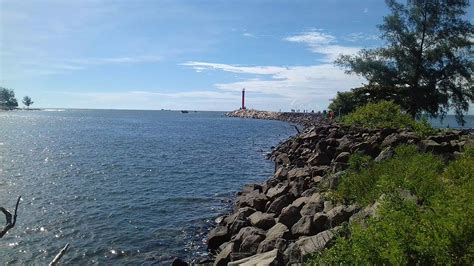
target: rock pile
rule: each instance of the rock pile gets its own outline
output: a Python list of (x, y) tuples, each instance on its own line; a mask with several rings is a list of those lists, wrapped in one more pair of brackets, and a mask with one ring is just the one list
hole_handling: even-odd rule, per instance
[(309, 127), (302, 133), (289, 139), (274, 150), (271, 156), (276, 165), (274, 175), (262, 184), (248, 184), (237, 195), (234, 212), (219, 219), (218, 225), (208, 234), (208, 248), (216, 255), (214, 265), (222, 265), (244, 263), (252, 265), (262, 262), (273, 265), (284, 265), (301, 262), (305, 256), (328, 247), (343, 222), (357, 221), (374, 214), (378, 205), (368, 206), (344, 205), (333, 202), (327, 196), (327, 191), (337, 187), (339, 179), (348, 165), (349, 155), (360, 152), (370, 156), (377, 161), (384, 160), (393, 156), (393, 148), (401, 144), (415, 144), (422, 150), (442, 155), (447, 158), (452, 158), (459, 154), (470, 135), (464, 131), (452, 131), (422, 139), (410, 131), (389, 129), (376, 130), (360, 129), (333, 124)]
[(280, 112), (260, 111), (252, 109), (240, 109), (230, 112), (226, 113), (226, 116), (230, 117), (247, 118), (269, 120), (277, 120), (284, 121), (301, 125), (306, 127), (321, 124), (324, 120), (321, 114), (313, 113), (308, 113), (286, 112)]

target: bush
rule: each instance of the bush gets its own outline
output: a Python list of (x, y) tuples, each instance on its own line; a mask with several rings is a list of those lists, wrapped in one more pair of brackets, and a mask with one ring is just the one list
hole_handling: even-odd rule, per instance
[[(440, 159), (430, 154), (419, 153), (413, 146), (404, 146), (397, 149), (394, 158), (380, 163), (371, 163), (365, 168), (354, 170), (352, 167), (342, 181), (338, 193), (354, 202), (365, 204), (376, 200), (381, 203), (377, 216), (368, 220), (365, 226), (358, 224), (352, 224), (347, 228), (349, 232), (337, 238), (333, 247), (313, 256), (307, 263), (315, 265), (398, 265), (402, 264), (417, 265), (450, 265), (454, 264), (471, 265), (474, 260), (474, 199), (474, 149), (469, 147), (461, 158), (444, 166)], [(408, 197), (400, 192), (402, 190), (409, 191), (413, 197)], [(360, 163), (360, 157), (353, 160)], [(368, 183), (363, 186), (361, 180)]]
[(370, 103), (358, 108), (353, 112), (349, 114), (342, 119), (343, 124), (374, 129), (383, 128), (392, 128), (396, 129), (405, 128), (413, 129), (418, 135), (423, 136), (429, 135), (434, 133), (434, 130), (425, 118), (419, 122), (413, 119), (408, 115), (402, 112), (400, 106), (391, 101), (381, 101), (376, 103)]

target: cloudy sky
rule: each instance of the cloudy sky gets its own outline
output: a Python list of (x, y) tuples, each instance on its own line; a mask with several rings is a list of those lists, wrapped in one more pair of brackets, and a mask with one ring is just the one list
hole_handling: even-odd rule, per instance
[(158, 109), (231, 110), (239, 107), (241, 88), (247, 88), (247, 107), (271, 110), (308, 109), (323, 110), (337, 91), (344, 91), (362, 84), (363, 80), (355, 76), (348, 76), (331, 62), (340, 54), (352, 54), (365, 47), (381, 46), (376, 26), (388, 12), (382, 0), (271, 0), (211, 1), (113, 0), (106, 1), (72, 0), (66, 1), (0, 0), (0, 86), (14, 89), (19, 98), (28, 95), (34, 99), (36, 107), (55, 108)]

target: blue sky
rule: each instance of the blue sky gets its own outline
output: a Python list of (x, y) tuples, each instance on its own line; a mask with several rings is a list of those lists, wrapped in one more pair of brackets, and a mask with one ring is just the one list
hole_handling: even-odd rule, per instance
[[(241, 88), (247, 89), (247, 107), (270, 110), (309, 109), (324, 110), (335, 93), (361, 85), (365, 81), (355, 76), (349, 76), (331, 62), (339, 53), (352, 54), (363, 48), (381, 46), (376, 26), (388, 12), (383, 0), (305, 0), (201, 1), (196, 0), (182, 1), (123, 0), (105, 1), (73, 0), (65, 1), (0, 1), (0, 86), (14, 89), (19, 98), (29, 94), (37, 107), (54, 108), (155, 109), (232, 110), (239, 107)], [(473, 13), (471, 6), (469, 13), (471, 18)]]

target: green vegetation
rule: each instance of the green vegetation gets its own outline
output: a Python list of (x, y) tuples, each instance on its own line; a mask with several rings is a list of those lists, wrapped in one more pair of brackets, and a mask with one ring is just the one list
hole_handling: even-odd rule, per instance
[(391, 159), (378, 163), (371, 161), (366, 157), (355, 155), (351, 158), (348, 173), (344, 176), (335, 194), (341, 199), (349, 203), (357, 203), (363, 206), (378, 201), (380, 205), (377, 210), (377, 215), (363, 224), (354, 223), (348, 226), (344, 234), (337, 238), (333, 247), (316, 255), (307, 263), (315, 265), (328, 264), (349, 265), (387, 265), (414, 264), (429, 265), (436, 264), (450, 265), (454, 264), (471, 265), (474, 260), (474, 198), (474, 147), (468, 148), (462, 157), (445, 165), (441, 159), (431, 154), (420, 153), (414, 146), (402, 146), (396, 149), (396, 155)]
[(385, 41), (385, 46), (374, 49), (364, 49), (354, 56), (341, 56), (335, 63), (345, 68), (347, 72), (359, 75), (368, 80), (368, 86), (351, 90), (352, 96), (348, 97), (348, 93), (340, 93), (333, 101), (331, 108), (335, 112), (347, 105), (346, 111), (350, 112), (354, 105), (361, 106), (371, 101), (392, 100), (399, 105), (413, 118), (418, 118), (423, 112), (435, 117), (445, 115), (449, 109), (454, 109), (459, 124), (465, 124), (463, 116), (468, 110), (470, 103), (474, 102), (474, 91), (473, 80), (474, 66), (472, 44), (473, 44), (474, 26), (465, 17), (466, 11), (469, 4), (468, 0), (451, 1), (447, 0), (423, 0), (411, 1), (411, 4), (404, 5), (394, 0), (386, 0), (387, 5), (391, 12), (378, 27), (381, 33), (380, 37)]
[(28, 108), (30, 108), (28, 107), (34, 103), (30, 97), (28, 96), (24, 96), (23, 100), (22, 101), (24, 105)]
[(8, 89), (1, 87), (0, 88), (0, 111), (1, 109), (6, 110), (10, 110), (14, 109), (19, 106), (18, 105), (17, 99), (15, 98), (15, 94), (13, 90)]
[(436, 132), (426, 120), (416, 121), (408, 115), (402, 112), (400, 106), (390, 101), (382, 101), (377, 103), (369, 103), (364, 106), (358, 108), (351, 113), (343, 117), (342, 122), (343, 124), (374, 129), (381, 128), (409, 128), (414, 130), (419, 136), (425, 136)]

